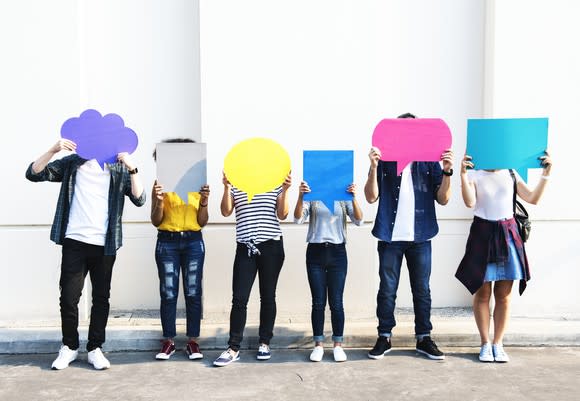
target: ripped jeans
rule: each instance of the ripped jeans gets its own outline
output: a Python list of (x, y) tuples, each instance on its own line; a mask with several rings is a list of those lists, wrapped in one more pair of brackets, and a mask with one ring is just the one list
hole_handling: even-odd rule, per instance
[(191, 337), (199, 337), (202, 306), (202, 282), (205, 248), (201, 231), (172, 232), (159, 230), (155, 253), (155, 258), (158, 270), (160, 297), (160, 313), (164, 339), (176, 337), (176, 309), (179, 290), (179, 276), (181, 270), (186, 309), (186, 336)]

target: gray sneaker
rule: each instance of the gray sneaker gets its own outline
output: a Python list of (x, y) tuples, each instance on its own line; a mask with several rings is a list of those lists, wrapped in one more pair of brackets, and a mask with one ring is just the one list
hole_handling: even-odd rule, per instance
[(232, 349), (228, 348), (226, 351), (222, 352), (222, 353), (213, 363), (214, 366), (221, 367), (229, 365), (231, 363), (236, 361), (240, 359), (239, 355), (239, 351), (233, 351)]

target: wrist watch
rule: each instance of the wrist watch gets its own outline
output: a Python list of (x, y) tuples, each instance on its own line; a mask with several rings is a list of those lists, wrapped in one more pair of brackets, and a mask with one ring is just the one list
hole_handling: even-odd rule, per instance
[(132, 175), (135, 174), (139, 173), (138, 172), (138, 168), (136, 166), (134, 169), (130, 170), (128, 170), (128, 173)]
[(452, 176), (453, 174), (453, 169), (450, 169), (449, 172), (448, 172), (444, 170), (442, 170), (443, 175), (448, 176)]

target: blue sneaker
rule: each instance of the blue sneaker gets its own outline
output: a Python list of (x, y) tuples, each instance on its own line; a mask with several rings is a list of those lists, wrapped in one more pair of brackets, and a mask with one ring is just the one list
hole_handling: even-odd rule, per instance
[(271, 354), (269, 345), (265, 344), (260, 344), (258, 349), (257, 358), (259, 360), (267, 360), (271, 358)]
[(228, 348), (226, 351), (222, 352), (222, 353), (213, 363), (214, 366), (221, 367), (229, 365), (231, 363), (236, 361), (240, 359), (239, 355), (239, 351), (233, 351), (232, 349)]

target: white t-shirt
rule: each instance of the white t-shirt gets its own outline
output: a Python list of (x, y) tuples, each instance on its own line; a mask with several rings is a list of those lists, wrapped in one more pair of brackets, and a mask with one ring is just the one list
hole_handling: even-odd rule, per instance
[(74, 192), (70, 209), (68, 225), (66, 230), (65, 237), (93, 245), (104, 246), (108, 223), (108, 204), (110, 180), (110, 172), (106, 165), (103, 171), (95, 159), (91, 159), (80, 166), (77, 171)]
[[(506, 219), (513, 217), (513, 202), (514, 184), (508, 169), (503, 169), (492, 172), (481, 170), (472, 170), (468, 171), (468, 179), (474, 183), (476, 192), (476, 202), (474, 210), (474, 215), (487, 220), (496, 221)], [(515, 170), (514, 172), (517, 182), (521, 181), (521, 178)]]
[(402, 172), (402, 176), (396, 214), (392, 235), (392, 241), (414, 241), (415, 205), (414, 191), (411, 170), (411, 162)]

